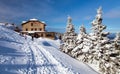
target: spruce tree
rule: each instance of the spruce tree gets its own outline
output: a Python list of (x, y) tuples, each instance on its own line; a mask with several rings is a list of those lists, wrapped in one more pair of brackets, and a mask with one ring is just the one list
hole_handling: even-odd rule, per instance
[(99, 69), (102, 74), (115, 74), (119, 72), (120, 68), (120, 60), (119, 60), (120, 58), (117, 59), (117, 58), (119, 55), (117, 50), (116, 52), (115, 43), (111, 43), (107, 36), (109, 34), (108, 32), (104, 32), (104, 31), (106, 28), (107, 27), (102, 24), (103, 17), (102, 19), (102, 7), (101, 7), (97, 10), (97, 14), (96, 16), (94, 21), (93, 19), (92, 26), (93, 34), (94, 35), (90, 36), (94, 38), (94, 46), (92, 50), (91, 49), (92, 53), (91, 53), (93, 57), (92, 58), (92, 63), (95, 64), (99, 65)]
[(71, 52), (76, 45), (76, 35), (75, 31), (74, 26), (72, 23), (72, 19), (69, 15), (68, 17), (67, 25), (66, 30), (66, 31), (63, 36), (62, 38), (63, 44), (61, 46), (61, 50), (66, 53), (70, 55), (71, 55)]
[(72, 52), (73, 56), (77, 59), (85, 62), (87, 61), (87, 55), (92, 43), (91, 42), (89, 39), (89, 36), (86, 32), (86, 30), (83, 24), (80, 28), (80, 32), (77, 37), (76, 44), (76, 46)]

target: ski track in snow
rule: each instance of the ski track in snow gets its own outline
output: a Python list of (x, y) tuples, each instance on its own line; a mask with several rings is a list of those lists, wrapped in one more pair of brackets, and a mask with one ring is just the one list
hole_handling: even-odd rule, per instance
[[(34, 42), (29, 42), (28, 45), (31, 51), (31, 53), (32, 59), (30, 60), (32, 60), (29, 67), (30, 68), (34, 71), (27, 70), (31, 73), (34, 74), (48, 74), (46, 73), (55, 74), (66, 74), (67, 70), (66, 68), (62, 67), (58, 61), (47, 51), (42, 47), (40, 45), (36, 45), (38, 44)], [(70, 74), (73, 74), (71, 71)]]
[(35, 65), (36, 63), (35, 62), (35, 58), (34, 53), (32, 49), (29, 44), (27, 44), (29, 48), (31, 53), (30, 52), (31, 56), (30, 55), (28, 63), (29, 65), (27, 70), (27, 74), (36, 74), (36, 70), (37, 70)]
[[(78, 72), (77, 72), (71, 69), (72, 68), (64, 64), (64, 62), (61, 62), (63, 59), (60, 61), (61, 57), (59, 58), (54, 57), (56, 56), (61, 56), (63, 55), (63, 58), (65, 58), (63, 54), (62, 54), (60, 55), (58, 52), (58, 55), (52, 55), (50, 51), (47, 50), (51, 49), (54, 49), (53, 53), (56, 53), (56, 51), (60, 51), (56, 49), (58, 49), (59, 44), (57, 44), (53, 41), (48, 39), (49, 40), (43, 39), (44, 42), (45, 40), (45, 45), (42, 44), (42, 42), (39, 42), (39, 39), (35, 39), (33, 42), (29, 36), (25, 41), (25, 38), (21, 36), (17, 33), (13, 31), (0, 26), (0, 51), (3, 51), (1, 52), (0, 53), (0, 74), (85, 74), (83, 73), (85, 72), (80, 73), (80, 72), (85, 70), (81, 70)], [(90, 69), (87, 68), (87, 70), (90, 70), (91, 73), (92, 71), (92, 74), (96, 74)], [(74, 61), (72, 60), (73, 59), (65, 61), (65, 62), (70, 61)], [(11, 54), (14, 55), (19, 55), (17, 56), (11, 56)], [(3, 49), (6, 49), (10, 51), (6, 51)], [(85, 73), (89, 73), (89, 71), (86, 71)], [(82, 69), (86, 69), (86, 67), (84, 68), (80, 68)], [(74, 68), (77, 69), (77, 67)], [(13, 51), (14, 48), (14, 53)], [(74, 62), (73, 64), (75, 64)], [(2, 67), (3, 65), (3, 69)], [(2, 53), (3, 52), (5, 53)]]

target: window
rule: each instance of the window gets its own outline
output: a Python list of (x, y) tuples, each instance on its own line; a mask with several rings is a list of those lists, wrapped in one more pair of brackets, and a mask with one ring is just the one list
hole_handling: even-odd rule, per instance
[(43, 34), (41, 34), (41, 37), (43, 37)]
[(37, 28), (35, 28), (35, 31), (37, 31)]
[(33, 23), (31, 23), (31, 26), (33, 26)]
[(33, 31), (33, 28), (31, 28), (31, 31)]
[(39, 28), (40, 31), (43, 29)]
[(45, 35), (48, 37), (49, 37), (53, 36), (50, 34)]
[(28, 31), (27, 27), (26, 30), (27, 31)]

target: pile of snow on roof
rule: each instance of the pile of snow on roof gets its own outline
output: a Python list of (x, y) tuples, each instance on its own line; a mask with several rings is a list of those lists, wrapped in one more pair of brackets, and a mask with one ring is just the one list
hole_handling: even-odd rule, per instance
[(38, 19), (32, 18), (34, 19), (30, 19), (30, 21), (38, 21)]

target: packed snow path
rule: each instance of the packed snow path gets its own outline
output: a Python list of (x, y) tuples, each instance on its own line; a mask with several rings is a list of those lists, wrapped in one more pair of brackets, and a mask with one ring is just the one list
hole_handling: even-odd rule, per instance
[(51, 54), (42, 47), (39, 45), (36, 44), (38, 43), (32, 42), (29, 41), (28, 45), (31, 51), (31, 59), (29, 60), (33, 60), (32, 61), (29, 68), (31, 68), (31, 71), (29, 71), (30, 73), (35, 74), (49, 74), (47, 73), (54, 74), (64, 74), (68, 73), (73, 74), (73, 72), (68, 70), (66, 69), (68, 68), (65, 68), (55, 59), (54, 58)]
[(2, 26), (0, 26), (0, 74), (97, 74), (97, 73), (87, 66), (85, 64), (81, 63), (74, 59), (63, 53), (58, 50), (59, 42), (57, 41), (46, 39), (36, 39), (33, 41), (32, 42), (31, 37), (28, 36), (26, 41), (25, 38), (21, 36), (17, 33)]

